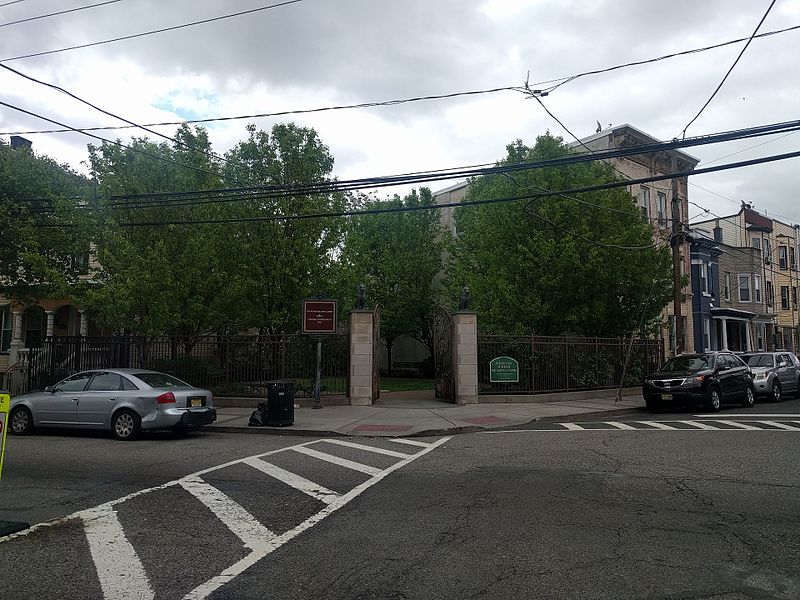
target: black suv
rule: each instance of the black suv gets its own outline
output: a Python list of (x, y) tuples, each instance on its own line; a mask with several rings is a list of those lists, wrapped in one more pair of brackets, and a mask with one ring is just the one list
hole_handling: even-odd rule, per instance
[(709, 352), (697, 354), (683, 354), (671, 359), (657, 372), (647, 376), (643, 385), (643, 393), (648, 409), (652, 410), (673, 405), (687, 405), (691, 407), (705, 405), (710, 411), (719, 412), (722, 403), (737, 402), (746, 407), (752, 407), (755, 401), (752, 373), (749, 367), (734, 354), (727, 352)]

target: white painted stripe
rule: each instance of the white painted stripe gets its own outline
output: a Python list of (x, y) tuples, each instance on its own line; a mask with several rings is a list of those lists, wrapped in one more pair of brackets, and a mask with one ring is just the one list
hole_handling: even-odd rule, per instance
[(618, 422), (605, 422), (605, 424), (609, 425), (617, 429), (624, 430), (636, 430), (636, 428), (630, 425), (624, 423)]
[(585, 430), (585, 428), (578, 425), (574, 423), (557, 423), (562, 426), (568, 430), (576, 431), (581, 430)]
[(397, 443), (405, 444), (418, 447), (426, 448), (430, 447), (430, 444), (413, 440), (401, 438), (389, 438), (390, 441)]
[[(747, 413), (720, 415), (714, 415), (714, 420), (741, 419), (760, 417), (777, 418), (796, 418), (800, 417), (800, 414), (796, 413), (792, 414), (784, 414), (752, 413)], [(699, 417), (709, 417), (713, 414), (700, 414), (692, 416)]]
[(340, 494), (324, 487), (301, 476), (281, 468), (275, 465), (258, 458), (244, 459), (244, 463), (312, 497), (317, 499), (326, 504), (333, 502)]
[(795, 426), (777, 422), (775, 421), (755, 421), (758, 423), (764, 424), (778, 429), (794, 431), (800, 431), (800, 428)]
[(335, 439), (326, 439), (320, 441), (328, 443), (356, 449), (399, 458), (407, 458), (409, 454), (361, 444), (359, 444), (347, 441)]
[(116, 512), (109, 506), (103, 506), (86, 512), (82, 518), (85, 525), (85, 532), (92, 558), (94, 562), (105, 600), (129, 599), (142, 600), (153, 600), (154, 593), (139, 557), (125, 535)]
[(218, 489), (197, 477), (191, 477), (180, 480), (179, 484), (201, 502), (241, 540), (246, 548), (256, 551), (271, 543), (277, 536), (264, 526), (244, 508)]
[(689, 425), (698, 429), (709, 430), (719, 430), (719, 428), (696, 421), (690, 420), (685, 421), (677, 421), (677, 422)]
[(677, 430), (677, 428), (671, 426), (664, 423), (658, 422), (646, 421), (642, 421), (639, 423), (661, 430)]
[(445, 437), (432, 444), (427, 448), (395, 464), (379, 473), (340, 497), (323, 509), (296, 527), (278, 536), (271, 544), (260, 551), (252, 553), (225, 570), (219, 575), (200, 585), (185, 596), (183, 600), (203, 600), (224, 585), (266, 556), (306, 530), (312, 527), (393, 472), (449, 441), (452, 437)]
[(309, 456), (334, 464), (364, 473), (369, 475), (376, 476), (382, 471), (376, 468), (342, 458), (323, 452), (311, 449), (307, 447), (296, 447), (292, 449), (299, 453)]
[(746, 430), (762, 430), (762, 428), (757, 427), (740, 422), (735, 421), (723, 420), (721, 419), (716, 421), (719, 423), (723, 423), (739, 429)]

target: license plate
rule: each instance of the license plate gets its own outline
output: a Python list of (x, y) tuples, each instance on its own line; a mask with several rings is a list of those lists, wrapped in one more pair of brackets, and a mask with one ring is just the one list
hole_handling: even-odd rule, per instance
[(667, 401), (672, 400), (672, 394), (663, 394), (662, 393), (661, 398), (663, 401)]
[(192, 398), (190, 399), (191, 405), (191, 407), (199, 407), (203, 406), (203, 403), (204, 399), (202, 398)]

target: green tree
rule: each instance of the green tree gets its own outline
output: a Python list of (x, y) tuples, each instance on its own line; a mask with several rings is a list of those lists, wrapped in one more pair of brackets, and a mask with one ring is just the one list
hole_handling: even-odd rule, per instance
[[(135, 139), (128, 148), (106, 143), (99, 147), (89, 146), (91, 172), (99, 191), (96, 247), (98, 260), (102, 267), (85, 299), (104, 324), (144, 336), (168, 334), (187, 336), (189, 342), (198, 335), (236, 325), (234, 305), (237, 286), (235, 279), (237, 255), (225, 228), (210, 224), (192, 225), (157, 225), (172, 221), (216, 219), (227, 215), (225, 206), (211, 203), (189, 203), (158, 195), (164, 192), (216, 189), (223, 185), (219, 162), (213, 155), (207, 131), (182, 126), (176, 134), (177, 144), (154, 143), (146, 139)], [(156, 225), (128, 227), (142, 222)]]
[[(380, 331), (387, 348), (390, 370), (392, 362), (392, 348), (397, 338), (404, 334), (412, 336), (432, 351), (432, 338), (430, 328), (431, 314), (438, 295), (434, 279), (443, 271), (444, 232), (439, 222), (439, 214), (435, 209), (367, 215), (352, 218), (348, 226), (341, 256), (341, 266), (351, 295), (358, 284), (364, 284), (370, 304), (377, 303), (381, 304), (381, 318)], [(434, 205), (434, 200), (429, 189), (423, 187), (418, 193), (414, 191), (403, 198), (396, 196), (391, 200), (363, 202), (359, 208), (364, 210)]]
[(60, 165), (48, 157), (38, 155), (29, 148), (13, 149), (0, 139), (0, 279), (4, 293), (13, 297), (31, 298), (69, 295), (86, 272), (89, 245), (87, 212), (82, 209), (91, 190), (89, 181), (65, 165)]
[[(316, 218), (241, 223), (227, 232), (240, 257), (237, 272), (241, 287), (240, 313), (243, 325), (257, 328), (263, 332), (296, 331), (300, 325), (300, 299), (321, 293), (330, 295), (333, 285), (331, 268), (342, 238), (344, 218)], [(223, 173), (250, 186), (256, 186), (289, 185), (329, 182), (335, 162), (328, 148), (321, 140), (315, 130), (291, 124), (278, 124), (269, 133), (248, 125), (248, 138), (237, 145), (227, 153)], [(348, 206), (348, 198), (342, 193), (321, 193), (257, 196), (234, 203), (229, 208), (232, 216), (269, 218), (278, 215), (305, 215), (342, 210)]]
[[(461, 208), (455, 212), (457, 232), (453, 245), (449, 278), (453, 291), (465, 284), (471, 287), (472, 306), (480, 315), (481, 328), (492, 333), (557, 335), (567, 333), (583, 335), (620, 335), (635, 331), (654, 318), (671, 298), (670, 267), (666, 249), (628, 250), (608, 246), (645, 246), (653, 244), (653, 229), (640, 217), (628, 191), (621, 189), (583, 194), (579, 197), (555, 196), (531, 201), (526, 213), (525, 201)], [(467, 199), (507, 197), (597, 184), (619, 180), (610, 167), (599, 161), (566, 166), (522, 171), (511, 176), (490, 176), (471, 181)], [(508, 146), (508, 154), (501, 164), (548, 159), (568, 155), (571, 151), (561, 139), (548, 135), (538, 137), (534, 147), (527, 147), (519, 141)]]

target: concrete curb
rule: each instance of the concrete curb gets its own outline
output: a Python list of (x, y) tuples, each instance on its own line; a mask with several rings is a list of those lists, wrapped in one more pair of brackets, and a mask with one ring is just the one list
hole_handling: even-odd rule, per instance
[(379, 435), (366, 433), (346, 433), (330, 430), (291, 429), (279, 427), (219, 426), (206, 427), (204, 431), (209, 432), (252, 434), (287, 436), (340, 437), (379, 437), (383, 438), (402, 437), (431, 437), (475, 433), (484, 431), (511, 430), (527, 426), (537, 422), (556, 422), (577, 417), (584, 418), (591, 418), (607, 416), (622, 416), (642, 413), (648, 410), (644, 407), (639, 408), (623, 408), (606, 411), (595, 411), (565, 415), (542, 417), (537, 417), (523, 423), (486, 426), (473, 425), (434, 429), (420, 431), (402, 434)]

